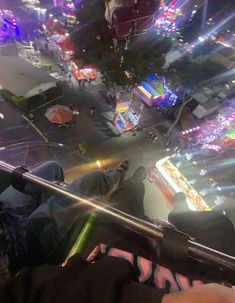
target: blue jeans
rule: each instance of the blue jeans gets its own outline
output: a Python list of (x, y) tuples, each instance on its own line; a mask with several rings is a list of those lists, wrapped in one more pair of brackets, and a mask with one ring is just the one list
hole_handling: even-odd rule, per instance
[[(3, 204), (3, 210), (9, 209), (13, 210), (18, 214), (24, 216), (29, 216), (42, 202), (42, 197), (43, 189), (37, 185), (29, 182), (25, 185), (24, 192), (17, 191), (13, 186), (10, 186), (4, 191), (0, 194), (0, 200)], [(64, 175), (62, 167), (55, 161), (49, 161), (40, 165), (32, 170), (32, 174), (45, 179), (49, 181), (64, 181)]]
[[(29, 209), (34, 211), (27, 217), (25, 216), (21, 226), (19, 238), (23, 241), (25, 240), (27, 245), (27, 252), (25, 256), (25, 264), (30, 263), (38, 264), (45, 262), (52, 262), (57, 263), (63, 261), (87, 218), (88, 214), (87, 210), (84, 206), (77, 203), (68, 198), (57, 195), (52, 195), (48, 200), (39, 202), (34, 199), (41, 196), (43, 190), (36, 185), (28, 183), (23, 194), (11, 187), (6, 190), (8, 199), (3, 192), (4, 207), (13, 209), (25, 215), (29, 213)], [(67, 189), (74, 193), (76, 193), (88, 198), (100, 198), (116, 190), (123, 179), (124, 175), (123, 170), (119, 168), (118, 169), (108, 170), (103, 172), (99, 171), (87, 174), (77, 179), (67, 186)], [(47, 162), (35, 169), (32, 173), (51, 181), (55, 180), (59, 181), (63, 181), (64, 177), (62, 168), (58, 163), (54, 162)]]

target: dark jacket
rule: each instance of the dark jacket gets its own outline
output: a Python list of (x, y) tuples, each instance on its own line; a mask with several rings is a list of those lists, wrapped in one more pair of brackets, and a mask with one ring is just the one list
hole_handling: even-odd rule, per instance
[(10, 210), (6, 211), (0, 209), (0, 289), (5, 283), (10, 277), (11, 279), (11, 274), (17, 272), (22, 265), (26, 249), (21, 230), (22, 218)]
[(168, 216), (168, 219), (170, 223), (177, 227), (179, 230), (188, 234), (200, 243), (222, 252), (235, 256), (235, 230), (233, 225), (227, 217), (217, 212), (213, 211), (195, 211), (177, 212), (173, 210)]
[(78, 254), (70, 260), (66, 267), (44, 265), (37, 268), (26, 269), (17, 276), (2, 292), (0, 299), (0, 303), (60, 303), (77, 302), (82, 303), (89, 302), (94, 303), (98, 302), (107, 303), (115, 302), (124, 303), (140, 303), (147, 302), (160, 303), (166, 291), (153, 288), (143, 284), (138, 283), (131, 265), (126, 261), (118, 258), (110, 257), (105, 257), (94, 263), (85, 262)]

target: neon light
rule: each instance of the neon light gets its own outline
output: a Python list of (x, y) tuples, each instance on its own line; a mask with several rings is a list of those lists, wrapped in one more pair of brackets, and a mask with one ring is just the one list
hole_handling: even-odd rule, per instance
[(182, 132), (182, 136), (183, 135), (190, 133), (195, 132), (199, 130), (200, 130), (200, 126), (196, 126), (198, 127), (193, 127), (195, 128), (188, 129)]
[(155, 22), (155, 26), (157, 27), (158, 34), (160, 34), (159, 30), (160, 31), (163, 31), (168, 34), (174, 32), (176, 28), (176, 18), (178, 14), (179, 16), (181, 12), (180, 9), (176, 9), (175, 6), (176, 6), (176, 2), (175, 0), (170, 3), (167, 3), (167, 5), (165, 0), (162, 0), (160, 4), (159, 11), (161, 12), (159, 16), (157, 16), (157, 18)]
[(222, 149), (222, 147), (217, 145), (209, 144), (204, 144), (202, 147), (202, 149), (206, 149), (215, 150), (216, 152), (220, 152)]
[[(182, 192), (186, 195), (186, 199), (189, 209), (194, 210), (209, 210), (209, 208), (204, 200), (200, 194), (191, 186), (187, 180), (179, 171), (177, 167), (173, 165), (170, 161), (170, 157), (166, 157), (156, 162), (156, 167), (162, 176), (167, 182), (175, 192), (175, 193)], [(172, 175), (169, 174), (170, 170), (172, 173)]]
[(176, 193), (181, 192), (180, 188), (178, 186), (170, 177), (167, 173), (162, 167), (162, 164), (166, 161), (170, 159), (170, 157), (167, 157), (162, 159), (157, 162), (156, 163), (156, 167), (166, 180), (171, 186)]
[(144, 95), (145, 95), (149, 98), (153, 97), (152, 96), (145, 88), (142, 87), (144, 86), (138, 86), (138, 89), (144, 93)]
[(138, 85), (138, 90), (146, 96), (146, 97), (151, 100), (148, 101), (144, 99), (143, 100), (144, 102), (151, 103), (151, 105), (160, 105), (164, 108), (168, 109), (172, 107), (176, 104), (177, 100), (177, 96), (169, 90), (167, 86), (166, 85), (166, 81), (164, 77), (155, 75), (148, 75), (147, 80), (148, 81), (143, 81), (139, 87)]

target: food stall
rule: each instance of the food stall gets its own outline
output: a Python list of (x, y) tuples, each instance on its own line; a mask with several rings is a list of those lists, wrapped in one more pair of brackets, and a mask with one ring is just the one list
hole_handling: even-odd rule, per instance
[[(61, 35), (63, 39), (65, 36), (66, 31), (62, 28), (58, 20), (53, 18), (54, 17), (50, 17), (43, 25), (43, 27), (44, 31), (48, 34), (49, 38), (54, 35)], [(59, 40), (59, 37), (58, 38)]]
[(49, 43), (51, 47), (51, 50), (56, 53), (56, 54), (61, 60), (65, 62), (69, 62), (71, 60), (74, 50), (73, 44), (71, 42), (69, 38), (69, 34), (67, 33), (65, 29), (63, 29), (61, 25), (58, 21), (57, 19), (49, 18), (45, 24), (43, 26), (44, 30), (47, 34)]
[(59, 57), (65, 62), (66, 62), (70, 61), (73, 54), (74, 49), (73, 46), (68, 37), (65, 36), (65, 39), (61, 41), (57, 42), (57, 44), (59, 51)]
[(135, 111), (133, 107), (131, 106), (131, 102), (129, 101), (127, 102), (118, 102), (116, 107), (114, 116), (113, 123), (119, 132), (122, 133), (131, 130), (131, 131), (135, 131), (138, 127), (139, 120), (141, 115)]
[(151, 173), (151, 181), (156, 183), (156, 185), (160, 188), (161, 192), (165, 195), (168, 201), (172, 201), (171, 200), (175, 194), (175, 193), (182, 192), (185, 194), (188, 206), (190, 210), (198, 210), (200, 211), (205, 210), (209, 210), (210, 208), (203, 196), (196, 190), (186, 177), (182, 174), (177, 166), (173, 164), (170, 157), (166, 157), (158, 161), (157, 160), (155, 167), (152, 168)]
[(189, 208), (193, 210), (207, 210), (218, 204), (221, 199), (226, 200), (231, 195), (235, 195), (234, 181), (235, 183), (235, 170), (234, 166), (235, 150), (235, 113), (233, 108), (225, 107), (213, 120), (206, 121), (199, 126), (181, 132), (180, 140), (187, 140), (187, 145), (181, 144), (181, 149), (176, 152), (170, 157), (166, 157), (158, 161), (155, 166), (149, 169), (150, 181), (154, 182), (163, 193), (169, 202), (176, 192), (182, 192), (186, 195)]
[(71, 60), (70, 62), (69, 69), (73, 76), (78, 80), (83, 80), (88, 79), (92, 81), (96, 80), (97, 72), (96, 68), (90, 65), (81, 66), (81, 63), (77, 60)]
[(234, 134), (235, 124), (235, 112), (233, 108), (229, 108), (224, 111), (220, 112), (215, 118), (208, 121), (206, 121), (198, 126), (182, 131), (179, 139), (184, 145), (188, 145), (189, 149), (192, 142), (194, 143), (194, 146), (199, 146), (202, 148), (215, 149), (219, 151), (235, 145), (235, 138)]
[(73, 12), (69, 11), (68, 12), (64, 12), (63, 15), (65, 17), (66, 23), (67, 26), (71, 26), (71, 27), (75, 25), (77, 21), (76, 16), (77, 15)]
[(174, 106), (176, 105), (177, 100), (177, 96), (169, 90), (169, 89), (166, 84), (165, 78), (163, 77), (152, 75), (153, 76), (148, 76), (147, 80), (142, 82), (141, 83), (135, 90), (135, 94), (146, 104), (151, 107), (158, 107), (162, 110), (165, 111), (170, 109)]

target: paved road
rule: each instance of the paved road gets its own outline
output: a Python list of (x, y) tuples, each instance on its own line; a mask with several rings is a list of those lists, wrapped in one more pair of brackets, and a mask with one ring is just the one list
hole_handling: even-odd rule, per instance
[[(70, 129), (59, 128), (49, 122), (44, 115), (47, 108), (41, 108), (34, 112), (35, 116), (35, 123), (39, 129), (43, 131), (46, 135), (49, 141), (58, 142), (76, 149), (79, 143), (84, 142), (88, 144), (87, 157), (93, 159), (89, 165), (85, 164), (82, 165), (73, 158), (67, 157), (67, 160), (63, 159), (63, 164), (67, 171), (67, 177), (70, 181), (80, 174), (88, 170), (96, 168), (96, 160), (100, 160), (104, 168), (117, 165), (123, 159), (129, 159), (131, 164), (129, 177), (139, 165), (143, 165), (147, 166), (152, 164), (158, 159), (165, 156), (165, 148), (158, 142), (154, 144), (148, 141), (146, 138), (149, 128), (144, 129), (134, 136), (130, 133), (125, 133), (120, 137), (112, 122), (113, 115), (111, 106), (106, 103), (102, 94), (99, 89), (99, 84), (88, 85), (85, 89), (75, 87), (60, 100), (56, 102), (65, 105), (75, 104), (80, 110), (80, 116), (75, 116), (74, 127)], [(146, 192), (145, 203), (146, 213), (152, 217), (157, 217), (166, 218), (169, 208), (161, 194), (157, 189), (155, 185), (146, 181)], [(148, 117), (144, 122), (148, 125), (155, 125), (162, 122), (158, 113), (153, 117)], [(89, 117), (89, 107), (96, 104), (96, 111), (93, 117)]]
[[(28, 152), (27, 165), (33, 165), (48, 159), (57, 159), (60, 161), (67, 172), (67, 179), (70, 180), (81, 174), (97, 167), (96, 160), (100, 160), (104, 168), (105, 167), (115, 166), (121, 160), (126, 158), (130, 160), (131, 166), (129, 177), (139, 165), (149, 166), (165, 155), (165, 149), (158, 141), (154, 144), (149, 142), (146, 138), (149, 128), (162, 123), (163, 119), (161, 115), (153, 110), (145, 107), (143, 109), (141, 125), (145, 128), (134, 136), (130, 133), (125, 133), (120, 137), (112, 122), (113, 115), (112, 108), (107, 102), (103, 88), (99, 80), (95, 83), (88, 85), (83, 89), (78, 87), (76, 80), (74, 78), (69, 84), (69, 88), (62, 99), (55, 102), (66, 105), (74, 104), (80, 109), (80, 115), (75, 117), (74, 126), (72, 129), (60, 129), (50, 123), (44, 116), (46, 108), (41, 108), (34, 112), (35, 116), (35, 124), (47, 137), (50, 142), (56, 142), (53, 146), (44, 144), (31, 146)], [(12, 113), (9, 107), (4, 103), (4, 107), (0, 105), (0, 111), (4, 108), (7, 112), (6, 117), (16, 117), (13, 124), (9, 123), (7, 128), (7, 121), (12, 121), (12, 119), (5, 120), (6, 124), (4, 130), (5, 136), (10, 144), (24, 141), (37, 141), (38, 137), (35, 132), (25, 127), (19, 114)], [(164, 198), (154, 185), (146, 181), (146, 186), (145, 207), (147, 215), (154, 217), (166, 218), (169, 211), (169, 207)], [(25, 162), (26, 150), (17, 150), (11, 151), (11, 162)], [(86, 142), (88, 145), (87, 158), (83, 158), (76, 148), (80, 142)], [(96, 111), (93, 117), (89, 117), (89, 108), (92, 104), (96, 106)], [(6, 140), (1, 144), (6, 146)], [(9, 128), (11, 136), (7, 133)], [(64, 145), (58, 145), (60, 143)]]
[(0, 146), (4, 146), (21, 142), (28, 141), (34, 141), (39, 139), (39, 138), (35, 132), (31, 128), (27, 128), (23, 122), (24, 121), (21, 115), (20, 111), (19, 111), (15, 108), (5, 101), (0, 97), (0, 111), (4, 117), (0, 119)]

